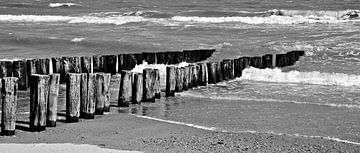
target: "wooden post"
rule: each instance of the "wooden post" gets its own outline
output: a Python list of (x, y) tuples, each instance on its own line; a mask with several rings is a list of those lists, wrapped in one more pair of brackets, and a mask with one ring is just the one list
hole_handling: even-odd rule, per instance
[(221, 61), (221, 67), (222, 75), (224, 80), (229, 80), (230, 78), (230, 70), (229, 65), (230, 67), (230, 60), (228, 59), (224, 59), (226, 60)]
[(95, 94), (94, 90), (96, 82), (96, 74), (92, 73), (82, 73), (81, 76), (81, 97), (80, 114), (80, 118), (89, 119), (94, 119), (95, 109)]
[(111, 94), (110, 94), (112, 99), (110, 100), (113, 101), (117, 101), (119, 100), (119, 96), (121, 83), (122, 78), (120, 73), (116, 73), (115, 75), (112, 75), (111, 80), (111, 87), (113, 87), (111, 91), (110, 89)]
[[(30, 80), (30, 76), (33, 74), (37, 74), (36, 67), (35, 63), (36, 64), (34, 59), (27, 59), (26, 62), (27, 75), (29, 76), (29, 82)], [(30, 86), (30, 81), (29, 84)]]
[(49, 98), (47, 106), (47, 126), (50, 127), (54, 127), (56, 126), (57, 116), (57, 108), (58, 100), (59, 90), (60, 74), (56, 73), (54, 73), (50, 75), (49, 93)]
[(35, 59), (34, 62), (35, 60), (35, 65), (37, 74), (42, 74), (46, 75), (49, 74), (50, 59), (46, 58), (42, 58), (44, 59)]
[(81, 72), (84, 73), (93, 73), (92, 68), (92, 57), (86, 56), (84, 56), (80, 58), (81, 64)]
[(110, 88), (111, 74), (109, 73), (104, 73), (104, 84), (103, 86), (104, 88), (103, 87), (104, 101), (105, 99), (104, 104), (104, 112), (109, 112), (110, 110)]
[(6, 77), (2, 79), (1, 80), (2, 84), (1, 82), (2, 106), (2, 116), (1, 123), (2, 135), (8, 136), (15, 135), (16, 112), (17, 103), (18, 83), (18, 78), (12, 77)]
[(216, 84), (217, 82), (217, 72), (216, 74), (217, 67), (217, 63), (213, 62), (209, 63), (207, 63), (208, 79), (208, 83), (211, 84)]
[(157, 62), (156, 57), (156, 53), (144, 52), (143, 53), (143, 59), (149, 64), (156, 64)]
[(191, 69), (192, 68), (191, 72), (192, 70), (191, 83), (193, 88), (198, 86), (198, 70), (197, 65), (192, 65)]
[(94, 74), (96, 72), (104, 72), (104, 61), (103, 56), (99, 55), (94, 55), (93, 58), (93, 70)]
[(81, 69), (82, 65), (81, 67), (81, 62), (80, 57), (69, 57), (69, 61), (71, 66), (70, 72), (73, 73), (81, 73), (82, 71)]
[(190, 72), (189, 71), (189, 66), (184, 66), (186, 67), (182, 67), (183, 71), (183, 90), (185, 90), (185, 91), (189, 89), (189, 78), (190, 80), (189, 75)]
[(30, 129), (33, 131), (44, 131), (46, 128), (47, 106), (49, 98), (49, 86), (50, 76), (46, 75), (35, 74), (31, 75), (29, 82), (30, 84)]
[(104, 60), (104, 72), (108, 73), (112, 73), (110, 74), (112, 75), (116, 74), (117, 70), (117, 56), (115, 55), (105, 55), (103, 56)]
[(271, 54), (267, 54), (263, 56), (262, 55), (263, 68), (273, 68), (272, 62), (273, 63), (272, 61), (273, 59), (273, 55)]
[(95, 115), (103, 115), (104, 113), (104, 108), (105, 98), (103, 93), (104, 87), (104, 73), (96, 73), (96, 83), (94, 88), (95, 92)]
[(252, 67), (261, 69), (263, 67), (262, 64), (262, 57), (256, 56), (255, 56), (251, 58), (250, 61), (250, 66), (252, 66)]
[(208, 82), (208, 71), (206, 63), (198, 63), (198, 85), (201, 86), (207, 86)]
[(133, 90), (132, 99), (132, 103), (135, 104), (140, 104), (141, 100), (142, 100), (143, 92), (143, 74), (141, 73), (134, 73), (134, 80), (133, 87), (132, 92)]
[(222, 82), (224, 80), (223, 77), (223, 73), (221, 65), (221, 62), (219, 62), (217, 63), (216, 72), (216, 80), (217, 78), (216, 82)]
[(155, 102), (155, 90), (156, 74), (155, 69), (148, 68), (144, 68), (146, 69), (143, 69), (143, 97), (142, 101), (145, 102)]
[(276, 67), (284, 67), (285, 66), (284, 62), (285, 64), (284, 60), (285, 62), (285, 55), (283, 54), (276, 54)]
[(243, 62), (242, 64), (243, 66), (242, 65), (243, 69), (251, 67), (250, 66), (250, 57), (243, 57)]
[(234, 62), (234, 71), (235, 77), (240, 77), (242, 76), (242, 72), (244, 68), (243, 65), (244, 60), (241, 56), (241, 58), (235, 59)]
[(176, 79), (175, 74), (175, 67), (173, 66), (167, 66), (166, 69), (166, 95), (167, 97), (172, 96), (176, 95), (175, 94), (175, 90), (176, 82), (175, 77)]
[[(123, 60), (122, 58), (123, 61), (121, 66), (122, 68), (122, 70), (131, 70), (135, 67), (137, 63), (137, 59), (131, 54), (121, 54), (123, 55), (119, 55), (119, 56), (123, 56)], [(121, 59), (120, 57), (118, 58)]]
[(81, 78), (81, 74), (77, 73), (69, 73), (67, 74), (66, 89), (66, 122), (70, 123), (79, 121), (80, 111), (80, 102), (81, 98), (80, 94), (81, 90), (80, 91)]
[(175, 89), (176, 92), (182, 92), (183, 90), (183, 70), (185, 70), (180, 67), (176, 67), (176, 71), (175, 78), (176, 82)]
[(13, 75), (12, 76), (13, 72), (13, 62), (11, 61), (0, 61), (0, 78), (8, 77), (12, 77)]
[(160, 73), (159, 69), (154, 69), (155, 73), (155, 85), (154, 83), (155, 87), (154, 86), (155, 90), (155, 97), (156, 99), (160, 99), (161, 97), (161, 88), (160, 84), (161, 86), (160, 81)]
[(118, 67), (117, 72), (120, 73), (121, 73), (122, 70), (126, 70), (127, 68), (126, 67), (124, 54), (121, 54), (117, 55), (117, 61), (118, 65), (117, 63)]
[(28, 84), (28, 78), (26, 66), (26, 61), (24, 60), (17, 60), (13, 62), (13, 76), (18, 78), (19, 79), (18, 82), (18, 86), (19, 90), (27, 90)]
[(129, 103), (133, 102), (132, 101), (132, 93), (133, 95), (132, 88), (133, 88), (132, 84), (132, 75), (131, 71), (123, 70), (121, 72), (121, 76), (122, 78), (120, 88), (119, 95), (118, 106), (121, 107), (129, 107)]

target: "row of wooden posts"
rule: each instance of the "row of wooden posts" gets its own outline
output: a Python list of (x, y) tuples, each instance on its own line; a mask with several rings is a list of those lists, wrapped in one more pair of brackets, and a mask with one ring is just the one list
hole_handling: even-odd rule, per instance
[[(118, 107), (128, 107), (130, 103), (135, 104), (140, 104), (140, 102), (155, 102), (156, 99), (161, 97), (160, 79), (166, 79), (165, 96), (174, 96), (176, 92), (180, 92), (191, 88), (233, 79), (242, 75), (242, 70), (250, 66), (258, 68), (268, 68), (289, 66), (294, 64), (300, 57), (304, 55), (304, 51), (293, 51), (285, 54), (268, 54), (263, 56), (249, 57), (242, 57), (235, 59), (226, 59), (220, 62), (194, 63), (184, 67), (170, 65), (166, 67), (166, 78), (160, 78), (160, 73), (158, 69), (150, 68), (145, 68), (142, 73), (138, 73), (127, 70), (121, 70), (120, 73), (111, 73), (101, 72), (93, 73), (89, 72), (81, 73), (66, 73), (62, 80), (66, 83), (66, 122), (78, 122), (79, 118), (90, 119), (94, 119), (94, 115), (100, 115), (110, 110), (110, 78), (115, 79), (121, 82), (119, 88)], [(57, 116), (57, 105), (59, 90), (59, 85), (61, 82), (61, 73), (54, 73), (50, 74), (31, 74), (29, 78), (30, 94), (30, 130), (35, 131), (43, 131), (48, 127), (52, 127), (56, 126)], [(2, 135), (15, 135), (15, 125), (17, 97), (17, 92), (20, 78), (15, 77), (4, 77), (1, 82), (2, 104)], [(203, 59), (199, 56), (198, 60)]]

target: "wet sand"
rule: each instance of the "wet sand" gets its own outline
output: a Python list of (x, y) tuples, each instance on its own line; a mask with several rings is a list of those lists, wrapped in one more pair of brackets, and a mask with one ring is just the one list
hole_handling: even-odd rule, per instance
[(65, 124), (60, 122), (56, 128), (48, 128), (43, 132), (30, 132), (23, 130), (16, 130), (16, 136), (10, 137), (0, 137), (0, 143), (63, 143), (86, 144), (96, 145), (105, 148), (124, 150), (129, 150), (149, 152), (358, 152), (360, 149), (359, 145), (352, 144), (317, 138), (309, 138), (257, 133), (237, 133), (217, 132), (181, 125), (173, 124), (141, 118), (127, 114), (108, 114), (110, 115), (96, 116), (96, 120), (82, 120), (78, 123), (69, 123)]

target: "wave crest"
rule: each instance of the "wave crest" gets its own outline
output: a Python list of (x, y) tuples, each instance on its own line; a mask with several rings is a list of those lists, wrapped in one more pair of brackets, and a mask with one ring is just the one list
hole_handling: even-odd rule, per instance
[(78, 6), (82, 6), (80, 4), (72, 3), (49, 3), (49, 5), (47, 5), (51, 8), (64, 7)]
[(267, 13), (269, 15), (284, 16), (297, 17), (301, 16), (302, 17), (317, 19), (352, 19), (359, 18), (360, 10), (350, 10), (332, 11), (328, 11), (308, 10), (282, 10), (274, 9), (272, 10), (268, 10)]
[(272, 82), (277, 82), (284, 83), (282, 82), (293, 83), (318, 84), (319, 85), (329, 85), (350, 86), (355, 86), (360, 87), (360, 76), (358, 75), (352, 75), (341, 73), (323, 73), (315, 71), (311, 72), (303, 72), (295, 71), (283, 72), (279, 69), (258, 69), (250, 67), (250, 68), (244, 70), (240, 79), (249, 80), (259, 81)]

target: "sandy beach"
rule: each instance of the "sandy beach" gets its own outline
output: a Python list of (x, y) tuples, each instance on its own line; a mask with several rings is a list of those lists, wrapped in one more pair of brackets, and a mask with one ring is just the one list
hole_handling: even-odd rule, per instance
[[(80, 123), (68, 124), (61, 123), (55, 128), (49, 128), (43, 132), (29, 132), (21, 130), (16, 130), (16, 136), (10, 137), (0, 137), (0, 143), (18, 143), (22, 144), (37, 143), (62, 143), (85, 144), (95, 145), (104, 148), (123, 150), (150, 152), (244, 152), (358, 152), (360, 149), (359, 145), (352, 144), (317, 138), (309, 138), (257, 133), (237, 133), (217, 132), (181, 125), (167, 123), (141, 118), (127, 114), (108, 114), (110, 115), (97, 116), (95, 120), (81, 120)], [(5, 149), (0, 152), (7, 152)]]

